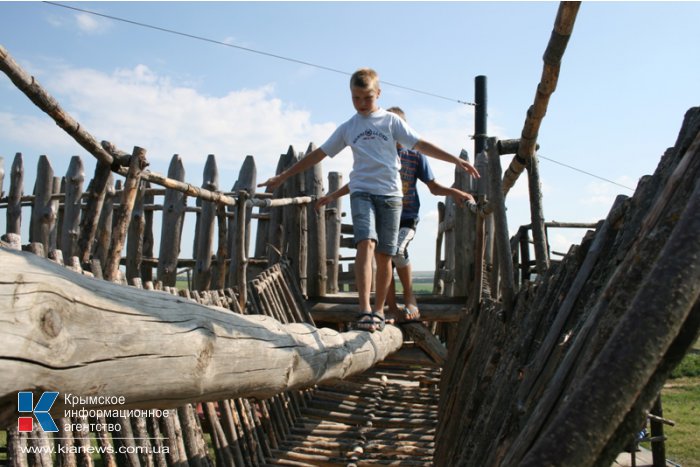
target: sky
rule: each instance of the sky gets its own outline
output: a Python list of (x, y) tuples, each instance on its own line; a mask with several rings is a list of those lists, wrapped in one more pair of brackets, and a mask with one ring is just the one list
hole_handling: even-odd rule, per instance
[[(553, 2), (201, 2), (0, 2), (0, 43), (97, 141), (109, 140), (128, 153), (136, 146), (146, 148), (151, 170), (165, 175), (173, 154), (181, 155), (189, 183), (200, 185), (207, 154), (216, 155), (221, 190), (231, 190), (246, 154), (255, 156), (259, 182), (273, 175), (278, 159), (292, 145), (297, 152), (322, 144), (335, 128), (354, 114), (348, 86), (349, 73), (365, 65), (377, 70), (383, 83), (379, 103), (383, 108), (399, 105), (421, 137), (456, 155), (465, 148), (473, 161), (474, 107), (461, 102), (474, 102), (474, 77), (486, 75), (488, 88), (488, 134), (505, 140), (519, 137), (542, 74), (542, 58), (551, 34), (559, 4)], [(686, 110), (700, 104), (700, 62), (696, 45), (700, 44), (700, 2), (583, 2), (562, 62), (557, 88), (552, 96), (538, 136), (545, 220), (565, 222), (594, 222), (605, 218), (617, 194), (632, 195), (639, 178), (654, 171), (664, 151), (674, 144)], [(81, 155), (88, 180), (94, 172), (94, 159), (0, 73), (0, 154), (7, 174), (16, 152), (23, 153), (26, 183), (33, 183), (39, 155), (48, 155), (56, 175), (65, 175), (71, 156)], [(438, 200), (421, 185), (421, 223), (410, 249), (414, 270), (433, 270)], [(526, 176), (522, 176), (506, 199), (510, 233), (530, 222)], [(581, 240), (583, 230), (550, 230), (551, 249), (562, 252)], [(352, 163), (348, 152), (323, 161), (323, 172), (339, 171), (347, 181)], [(454, 167), (441, 161), (430, 160), (438, 182), (452, 184)], [(191, 254), (192, 228), (185, 225), (182, 254)], [(502, 167), (507, 167), (512, 156), (504, 156)]]

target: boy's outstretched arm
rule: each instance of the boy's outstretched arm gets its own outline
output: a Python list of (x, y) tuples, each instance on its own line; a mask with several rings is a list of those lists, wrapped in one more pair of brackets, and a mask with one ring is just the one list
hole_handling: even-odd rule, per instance
[(459, 158), (450, 154), (433, 144), (427, 141), (420, 139), (413, 148), (414, 149), (436, 159), (455, 164), (456, 165), (471, 175), (476, 178), (480, 177), (479, 173), (475, 167), (467, 161)]
[(317, 210), (321, 207), (327, 205), (337, 199), (350, 193), (348, 182), (346, 184), (337, 190), (324, 196), (320, 197), (317, 201), (315, 205), (315, 209)]
[(476, 203), (474, 197), (470, 194), (459, 189), (442, 185), (433, 179), (426, 183), (432, 195), (441, 196), (451, 196), (456, 201), (459, 206), (463, 206), (465, 202), (472, 203)]
[(279, 186), (290, 177), (308, 169), (320, 162), (326, 155), (320, 148), (316, 148), (311, 152), (286, 170), (257, 185), (259, 187), (266, 186), (273, 190)]

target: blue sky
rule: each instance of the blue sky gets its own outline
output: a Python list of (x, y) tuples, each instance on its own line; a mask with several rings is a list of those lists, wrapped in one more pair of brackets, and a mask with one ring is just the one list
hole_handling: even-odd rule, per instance
[[(153, 171), (165, 173), (173, 153), (182, 155), (189, 183), (200, 184), (207, 154), (216, 154), (222, 190), (232, 188), (245, 155), (255, 155), (260, 181), (272, 175), (279, 155), (291, 144), (300, 152), (312, 142), (318, 145), (353, 112), (346, 75), (39, 2), (0, 2), (0, 42), (97, 140), (109, 140), (128, 152), (136, 145), (146, 148)], [(350, 72), (365, 65), (375, 68), (383, 80), (450, 98), (442, 99), (385, 85), (379, 103), (384, 107), (399, 105), (422, 136), (456, 155), (464, 147), (473, 158), (473, 108), (455, 100), (473, 101), (475, 75), (488, 76), (489, 134), (503, 139), (518, 138), (542, 72), (542, 56), (554, 25), (558, 2), (70, 2), (70, 6)], [(541, 155), (634, 189), (640, 176), (652, 173), (665, 149), (674, 144), (685, 110), (700, 103), (700, 63), (696, 46), (700, 43), (700, 2), (584, 2), (581, 7), (563, 61), (557, 89), (552, 96), (538, 139)], [(82, 155), (89, 179), (95, 166), (91, 157), (0, 74), (0, 151), (7, 172), (16, 151), (24, 154), (26, 180), (33, 180), (38, 155), (47, 154), (57, 175), (65, 174), (71, 155)], [(545, 220), (592, 222), (605, 217), (615, 196), (632, 191), (546, 160), (541, 161)], [(415, 270), (433, 269), (437, 200), (422, 188), (422, 221), (412, 247)], [(510, 231), (529, 221), (526, 180), (522, 177), (507, 198)], [(580, 231), (553, 231), (550, 241), (556, 251), (565, 251), (582, 236)], [(453, 167), (436, 160), (431, 164), (439, 182), (451, 184)], [(324, 161), (324, 170), (349, 174), (349, 156)], [(192, 237), (186, 237), (182, 247), (187, 251)]]

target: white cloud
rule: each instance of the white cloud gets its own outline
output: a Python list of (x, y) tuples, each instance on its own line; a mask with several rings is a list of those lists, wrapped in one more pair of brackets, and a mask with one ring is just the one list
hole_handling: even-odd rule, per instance
[(93, 15), (85, 13), (79, 13), (75, 15), (75, 21), (77, 26), (79, 30), (85, 33), (91, 34), (104, 32), (106, 28), (109, 28), (109, 23), (105, 21), (102, 21)]
[[(279, 157), (292, 143), (297, 151), (303, 151), (311, 141), (322, 142), (336, 126), (332, 123), (313, 124), (308, 112), (297, 110), (276, 97), (274, 87), (268, 84), (255, 89), (234, 90), (223, 96), (206, 96), (193, 88), (176, 84), (166, 77), (160, 76), (142, 64), (130, 69), (120, 69), (108, 74), (90, 69), (66, 69), (54, 71), (44, 85), (58, 100), (64, 109), (98, 140), (109, 140), (125, 151), (131, 151), (134, 146), (146, 147), (150, 161), (168, 160), (176, 153), (182, 156), (186, 166), (194, 161), (201, 164), (208, 154), (216, 154), (219, 167), (226, 166), (239, 167), (246, 155), (255, 155), (261, 176), (271, 175)], [(38, 122), (6, 117), (7, 123), (19, 129), (28, 128)], [(153, 170), (164, 172), (164, 168), (154, 164)], [(46, 116), (46, 125), (54, 124)]]

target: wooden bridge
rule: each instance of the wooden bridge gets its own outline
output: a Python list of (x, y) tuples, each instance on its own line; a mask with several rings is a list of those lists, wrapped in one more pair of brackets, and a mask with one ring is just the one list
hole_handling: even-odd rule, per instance
[[(183, 160), (174, 155), (166, 176), (147, 170), (146, 150), (136, 147), (130, 155), (106, 142), (98, 143), (1, 49), (2, 69), (17, 86), (100, 161), (86, 189), (81, 158), (74, 157), (65, 176), (55, 176), (48, 157), (39, 157), (32, 195), (24, 195), (24, 158), (17, 153), (9, 172), (9, 189), (0, 202), (7, 219), (0, 260), (0, 427), (6, 427), (7, 465), (331, 465), (608, 466), (632, 444), (654, 406), (652, 436), (663, 439), (659, 394), (665, 380), (696, 339), (700, 325), (700, 107), (688, 111), (675, 145), (664, 154), (655, 174), (642, 178), (633, 197), (619, 196), (606, 219), (600, 221), (560, 260), (553, 260), (547, 248), (547, 228), (572, 226), (544, 222), (537, 170), (536, 137), (579, 4), (563, 2), (545, 58), (543, 78), (520, 140), (499, 141), (478, 130), (474, 163), (484, 175), (477, 185), (456, 175), (455, 184), (478, 197), (474, 210), (442, 202), (433, 295), (419, 298), (423, 321), (371, 333), (347, 330), (356, 313), (351, 282), (339, 251), (347, 245), (340, 204), (317, 212), (311, 202), (325, 191), (321, 167), (293, 179), (273, 193), (255, 193), (256, 160), (247, 158), (231, 191), (220, 189), (214, 155), (208, 158), (200, 188), (184, 181)], [(33, 392), (35, 401), (48, 390), (60, 393), (50, 412), (60, 432), (19, 431), (18, 392)], [(505, 194), (527, 166), (532, 203), (532, 223), (510, 239), (505, 212)], [(195, 216), (193, 258), (180, 257), (183, 225)], [(304, 156), (291, 148), (279, 158), (278, 172)], [(664, 464), (663, 442), (655, 442), (653, 464)], [(515, 153), (503, 180), (500, 158)], [(328, 175), (329, 190), (342, 185), (340, 174)], [(187, 288), (176, 280), (190, 270)], [(161, 225), (159, 252), (155, 252), (157, 225)]]

